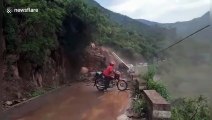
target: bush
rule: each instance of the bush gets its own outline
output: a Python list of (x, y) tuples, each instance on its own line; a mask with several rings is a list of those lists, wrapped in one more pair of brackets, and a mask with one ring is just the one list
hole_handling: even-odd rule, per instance
[(152, 80), (148, 80), (147, 83), (147, 89), (154, 90), (155, 90), (163, 97), (167, 100), (169, 100), (170, 99), (167, 88), (161, 83), (157, 81)]
[(146, 105), (145, 101), (143, 99), (137, 98), (137, 99), (133, 101), (132, 106), (133, 106), (133, 110), (134, 112), (139, 114), (140, 116), (141, 114), (141, 113), (145, 111), (147, 106)]
[(184, 98), (178, 99), (173, 102), (172, 113), (172, 120), (211, 120), (210, 109), (208, 105), (207, 101), (204, 97), (200, 96), (200, 97), (192, 99), (190, 98), (188, 99)]
[(169, 100), (170, 97), (169, 96), (167, 88), (161, 83), (158, 81), (154, 81), (153, 79), (156, 73), (156, 67), (154, 65), (150, 65), (148, 68), (148, 69), (147, 73), (143, 76), (143, 79), (146, 80), (147, 84), (147, 89), (151, 90), (155, 90), (163, 97), (167, 100)]

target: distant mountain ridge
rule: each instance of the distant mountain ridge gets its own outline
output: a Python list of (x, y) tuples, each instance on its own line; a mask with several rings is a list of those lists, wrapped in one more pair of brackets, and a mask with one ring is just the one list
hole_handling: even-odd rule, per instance
[[(140, 19), (138, 19), (138, 21), (150, 26), (158, 26), (170, 29), (176, 29), (176, 33), (178, 37), (184, 37), (188, 35), (205, 26), (210, 24), (210, 13), (208, 12), (206, 13), (202, 16), (198, 18), (193, 19), (189, 21), (182, 22), (170, 23), (159, 23), (146, 20)], [(212, 33), (211, 27), (199, 33), (192, 38), (197, 39), (209, 40), (211, 36), (211, 31)]]
[(161, 23), (155, 22), (143, 19), (137, 19), (138, 21), (147, 25), (152, 26), (160, 24), (163, 24)]

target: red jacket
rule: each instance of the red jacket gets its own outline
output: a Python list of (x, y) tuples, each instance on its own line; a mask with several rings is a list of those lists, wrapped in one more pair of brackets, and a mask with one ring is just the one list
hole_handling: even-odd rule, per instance
[(109, 66), (103, 71), (103, 75), (108, 76), (110, 76), (112, 74), (113, 70), (113, 66)]

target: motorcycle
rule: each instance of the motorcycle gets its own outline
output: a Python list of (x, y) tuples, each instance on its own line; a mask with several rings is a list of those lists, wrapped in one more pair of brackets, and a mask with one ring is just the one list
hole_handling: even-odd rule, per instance
[[(120, 73), (119, 71), (115, 71), (114, 74), (114, 76), (112, 80), (110, 80), (109, 87), (109, 88), (113, 88), (115, 86), (119, 89), (117, 90), (123, 91), (127, 89), (128, 85), (126, 81), (122, 79), (120, 79)], [(99, 91), (103, 91), (108, 88), (105, 87), (105, 79), (106, 81), (105, 77), (102, 72), (96, 72), (94, 78), (94, 86), (96, 86), (96, 87)]]

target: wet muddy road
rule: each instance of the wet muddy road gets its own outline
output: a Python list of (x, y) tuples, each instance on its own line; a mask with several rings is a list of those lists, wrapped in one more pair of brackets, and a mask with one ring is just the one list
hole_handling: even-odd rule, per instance
[(47, 104), (43, 105), (38, 109), (18, 118), (13, 117), (13, 119), (18, 120), (116, 120), (119, 115), (123, 114), (127, 107), (129, 103), (129, 91), (121, 92), (114, 88), (113, 90), (108, 90), (108, 92), (102, 93), (97, 91), (96, 88), (91, 85), (88, 85), (80, 83), (73, 85), (74, 86), (67, 87), (61, 90), (55, 95), (53, 95), (47, 99), (46, 98)]

